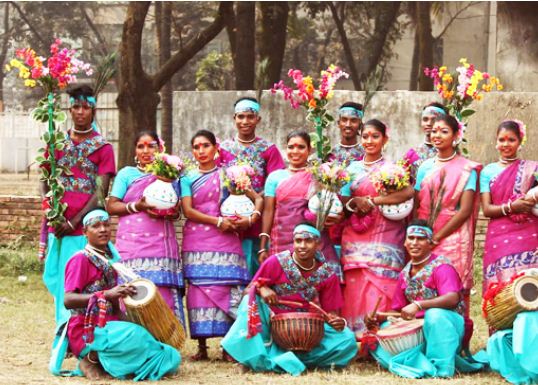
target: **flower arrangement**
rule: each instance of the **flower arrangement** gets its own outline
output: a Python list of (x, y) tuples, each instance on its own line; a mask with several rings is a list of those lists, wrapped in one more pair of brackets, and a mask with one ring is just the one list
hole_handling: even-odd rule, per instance
[(77, 54), (76, 50), (59, 47), (63, 44), (60, 39), (56, 39), (50, 47), (50, 57), (46, 58), (40, 56), (31, 48), (17, 49), (15, 56), (6, 66), (6, 72), (18, 70), (18, 77), (24, 80), (24, 86), (32, 88), (39, 86), (44, 91), (45, 97), (38, 102), (38, 106), (32, 111), (31, 116), (36, 120), (44, 123), (48, 121), (48, 130), (41, 136), (46, 146), (40, 149), (36, 160), (40, 167), (41, 173), (41, 181), (45, 181), (49, 188), (49, 192), (44, 203), (46, 218), (51, 227), (65, 222), (64, 215), (67, 205), (60, 202), (65, 190), (58, 178), (63, 174), (70, 175), (71, 171), (65, 167), (57, 166), (55, 156), (55, 150), (61, 151), (64, 147), (65, 134), (55, 127), (55, 122), (63, 122), (66, 118), (65, 113), (61, 111), (60, 100), (58, 91), (77, 81), (77, 74), (84, 73), (89, 76), (93, 71), (89, 65), (76, 58)]
[(409, 171), (402, 162), (395, 164), (384, 164), (377, 170), (370, 175), (370, 179), (378, 193), (382, 195), (386, 195), (392, 192), (399, 191), (409, 186), (410, 182), (410, 176)]
[[(498, 78), (486, 72), (479, 71), (474, 65), (467, 62), (467, 59), (461, 58), (459, 62), (461, 65), (457, 67), (455, 73), (449, 73), (447, 67), (445, 66), (424, 69), (424, 74), (433, 80), (435, 88), (441, 96), (450, 113), (456, 117), (460, 122), (460, 141), (466, 142), (464, 135), (465, 133), (465, 126), (467, 118), (474, 114), (475, 110), (468, 108), (473, 101), (479, 101), (483, 99), (484, 94), (494, 90), (501, 91), (503, 87)], [(465, 155), (467, 151), (464, 147), (463, 151)]]
[(334, 192), (338, 192), (345, 184), (349, 182), (351, 178), (346, 169), (346, 164), (344, 163), (331, 162), (321, 163), (317, 161), (314, 161), (311, 171), (314, 178), (322, 188)]
[(225, 169), (225, 173), (224, 184), (230, 191), (233, 194), (239, 195), (244, 194), (252, 187), (251, 178), (255, 174), (254, 170), (249, 164), (240, 162), (234, 165), (230, 166)]
[(151, 173), (156, 176), (170, 180), (174, 180), (180, 178), (181, 172), (185, 169), (185, 165), (181, 158), (177, 156), (164, 153), (165, 152), (159, 152), (155, 154), (153, 162), (146, 166), (145, 171)]
[(321, 79), (318, 88), (315, 88), (313, 80), (311, 76), (304, 76), (300, 70), (291, 68), (288, 72), (288, 77), (292, 78), (296, 88), (295, 90), (285, 85), (283, 79), (276, 83), (271, 90), (273, 94), (280, 90), (283, 92), (284, 99), (290, 102), (292, 108), (296, 109), (301, 106), (307, 109), (307, 119), (314, 123), (316, 132), (311, 134), (312, 141), (316, 148), (319, 159), (324, 159), (326, 155), (330, 152), (331, 147), (329, 138), (324, 135), (323, 131), (334, 119), (329, 113), (326, 107), (329, 100), (333, 97), (335, 84), (341, 78), (347, 78), (349, 75), (336, 66), (332, 64), (325, 70), (321, 71)]

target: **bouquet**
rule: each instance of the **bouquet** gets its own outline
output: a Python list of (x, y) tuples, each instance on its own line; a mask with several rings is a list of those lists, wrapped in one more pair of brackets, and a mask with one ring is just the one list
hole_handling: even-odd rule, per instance
[(295, 110), (301, 106), (307, 109), (307, 119), (314, 123), (316, 132), (311, 134), (312, 142), (317, 151), (317, 155), (319, 159), (324, 159), (331, 149), (330, 141), (328, 137), (324, 135), (324, 130), (334, 119), (329, 113), (326, 107), (329, 100), (333, 97), (335, 84), (342, 77), (347, 78), (349, 75), (336, 66), (331, 64), (326, 70), (321, 71), (321, 80), (317, 89), (314, 86), (312, 77), (303, 75), (301, 71), (296, 69), (290, 69), (288, 72), (288, 77), (292, 78), (294, 83), (297, 88), (295, 90), (286, 86), (282, 80), (275, 84), (271, 90), (273, 94), (279, 90), (283, 92), (285, 101), (287, 99)]
[(32, 88), (41, 87), (45, 95), (38, 103), (37, 107), (31, 113), (32, 118), (43, 123), (48, 122), (48, 131), (41, 135), (46, 147), (38, 149), (39, 155), (35, 158), (41, 169), (41, 176), (40, 180), (46, 182), (49, 189), (46, 200), (46, 219), (51, 227), (65, 222), (64, 214), (67, 207), (66, 203), (61, 203), (65, 190), (59, 179), (62, 174), (71, 176), (71, 171), (65, 167), (58, 166), (55, 157), (55, 150), (61, 151), (64, 147), (65, 134), (55, 127), (55, 122), (64, 122), (67, 116), (61, 109), (59, 91), (65, 88), (70, 84), (76, 82), (78, 74), (84, 73), (89, 76), (93, 73), (90, 65), (78, 59), (76, 50), (61, 47), (62, 43), (60, 39), (56, 39), (50, 47), (50, 57), (46, 58), (38, 55), (32, 48), (16, 49), (15, 56), (5, 67), (6, 72), (18, 70), (18, 77), (24, 81), (24, 86)]
[[(501, 91), (503, 87), (498, 78), (486, 72), (482, 72), (475, 68), (474, 64), (469, 64), (465, 58), (461, 58), (459, 66), (454, 73), (447, 72), (447, 67), (445, 66), (424, 69), (425, 75), (433, 79), (434, 86), (443, 99), (446, 106), (451, 114), (455, 116), (460, 122), (460, 136), (459, 140), (466, 143), (465, 135), (465, 126), (467, 118), (474, 114), (475, 110), (468, 108), (473, 101), (479, 101), (483, 99), (483, 94), (496, 90)], [(467, 151), (464, 147), (463, 152), (467, 155)]]
[(255, 174), (254, 170), (250, 165), (246, 164), (239, 164), (241, 163), (226, 167), (225, 173), (224, 184), (229, 190), (233, 194), (240, 195), (245, 194), (247, 190), (251, 189), (252, 184), (251, 181), (251, 177)]
[(410, 185), (410, 178), (408, 170), (405, 168), (401, 162), (396, 164), (384, 164), (377, 170), (370, 175), (370, 179), (378, 193), (381, 195), (386, 195), (392, 192), (401, 190)]
[(178, 179), (184, 169), (184, 164), (182, 160), (177, 156), (159, 152), (155, 154), (155, 159), (151, 164), (147, 165), (145, 171), (151, 173), (156, 176), (162, 178), (172, 181)]
[(338, 191), (351, 179), (349, 173), (345, 170), (346, 164), (336, 163), (338, 162), (322, 163), (315, 161), (311, 169), (312, 174), (318, 185), (318, 190), (316, 194), (311, 197), (308, 204), (308, 208), (311, 214), (316, 216), (316, 227), (322, 231), (327, 216), (337, 216), (342, 212), (343, 207), (337, 195)]

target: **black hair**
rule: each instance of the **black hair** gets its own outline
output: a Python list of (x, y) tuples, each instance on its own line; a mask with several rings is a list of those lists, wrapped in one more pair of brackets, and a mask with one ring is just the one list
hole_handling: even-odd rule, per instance
[(313, 222), (305, 221), (303, 221), (294, 226), (294, 228), (295, 228), (301, 225), (305, 225), (310, 226), (316, 228), (315, 224), (311, 223)]
[(511, 132), (515, 134), (519, 140), (521, 142), (523, 138), (522, 138), (519, 125), (517, 122), (510, 120), (506, 120), (499, 124), (496, 133), (498, 137), (499, 132), (504, 129)]
[(191, 147), (194, 143), (194, 140), (198, 137), (204, 137), (210, 141), (212, 145), (216, 145), (217, 143), (215, 135), (210, 131), (208, 130), (203, 129), (198, 131), (192, 136), (191, 141)]
[(446, 114), (450, 113), (449, 112), (445, 106), (438, 102), (431, 102), (423, 107), (422, 110), (424, 110), (429, 107), (436, 107), (441, 109), (446, 112), (444, 113)]
[(71, 89), (67, 91), (68, 95), (73, 98), (77, 99), (81, 97), (90, 97), (94, 96), (94, 92), (93, 88), (87, 85), (82, 85)]
[(426, 227), (433, 231), (432, 227), (427, 223), (429, 222), (423, 219), (413, 219), (408, 225), (408, 227), (413, 226), (419, 226)]
[(385, 137), (387, 137), (387, 127), (384, 123), (377, 119), (371, 119), (364, 123), (364, 124), (363, 128), (369, 125), (374, 127), (377, 130)]
[(453, 131), (454, 135), (457, 135), (460, 129), (459, 123), (457, 119), (456, 118), (452, 116), (447, 114), (448, 115), (439, 115), (435, 118), (434, 123), (439, 122), (443, 122), (447, 124), (451, 129)]
[(346, 102), (339, 107), (340, 109), (346, 107), (351, 107), (361, 111), (363, 111), (363, 105), (359, 103), (352, 102), (348, 101), (350, 102)]
[(140, 131), (135, 137), (134, 144), (136, 146), (141, 137), (146, 136), (146, 135), (152, 137), (155, 141), (159, 142), (159, 137), (157, 133), (157, 132), (149, 130), (142, 130), (144, 131)]
[(310, 136), (307, 131), (306, 131), (302, 129), (298, 129), (300, 130), (295, 130), (289, 133), (286, 138), (286, 143), (288, 143), (292, 138), (299, 137), (303, 139), (306, 143), (308, 148), (311, 148), (311, 140)]
[(244, 100), (247, 100), (255, 102), (259, 104), (258, 100), (256, 98), (252, 97), (242, 97), (238, 99), (237, 99), (234, 104), (234, 108), (240, 101)]

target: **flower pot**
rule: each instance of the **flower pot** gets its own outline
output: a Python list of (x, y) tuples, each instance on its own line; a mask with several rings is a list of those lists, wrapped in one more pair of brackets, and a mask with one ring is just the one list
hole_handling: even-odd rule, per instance
[(244, 194), (236, 195), (231, 194), (228, 198), (227, 197), (221, 205), (220, 210), (222, 216), (226, 217), (243, 216), (247, 217), (251, 215), (255, 211), (255, 206), (253, 202)]
[(171, 182), (165, 181), (161, 179), (157, 179), (144, 189), (143, 195), (147, 203), (152, 206), (159, 210), (164, 210), (172, 208), (176, 205), (178, 201), (178, 197), (174, 188)]
[(308, 205), (308, 209), (313, 213), (318, 213), (323, 204), (323, 210), (327, 210), (328, 207), (330, 207), (328, 216), (333, 217), (337, 217), (343, 210), (343, 206), (336, 193), (325, 189), (323, 189), (312, 196), (309, 200)]
[(414, 204), (414, 199), (412, 198), (408, 200), (399, 204), (389, 205), (380, 205), (379, 208), (383, 216), (388, 219), (393, 220), (401, 220), (405, 218), (412, 212)]

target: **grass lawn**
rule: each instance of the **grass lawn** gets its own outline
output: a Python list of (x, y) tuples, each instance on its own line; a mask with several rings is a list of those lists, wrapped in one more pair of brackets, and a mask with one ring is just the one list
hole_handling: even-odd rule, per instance
[[(83, 378), (61, 378), (52, 376), (47, 369), (52, 332), (54, 327), (52, 300), (42, 282), (38, 264), (34, 262), (35, 250), (11, 250), (3, 247), (0, 252), (0, 332), (0, 385), (23, 384), (49, 385), (58, 384), (74, 385), (91, 383)], [(186, 347), (182, 353), (183, 361), (178, 375), (165, 379), (162, 383), (234, 385), (241, 384), (281, 384), (285, 385), (300, 384), (362, 385), (373, 384), (401, 385), (406, 384), (475, 384), (480, 385), (506, 383), (500, 376), (490, 373), (481, 373), (470, 375), (460, 375), (448, 380), (407, 380), (392, 375), (379, 367), (374, 363), (354, 362), (346, 370), (326, 372), (322, 371), (312, 371), (298, 377), (277, 374), (243, 373), (237, 364), (224, 363), (218, 360), (221, 355), (217, 340), (210, 341), (210, 355), (213, 360), (205, 363), (191, 362), (188, 357), (195, 353), (196, 344), (189, 340)], [(487, 334), (487, 328), (480, 315), (480, 296), (477, 292), (473, 297), (473, 317), (475, 321), (475, 336), (473, 337), (472, 350), (475, 351), (485, 346)], [(99, 385), (125, 383), (125, 381), (107, 381), (93, 383)], [(28, 280), (21, 284), (17, 277), (22, 274), (26, 275)], [(74, 359), (69, 359), (66, 366), (72, 368), (76, 365)]]

